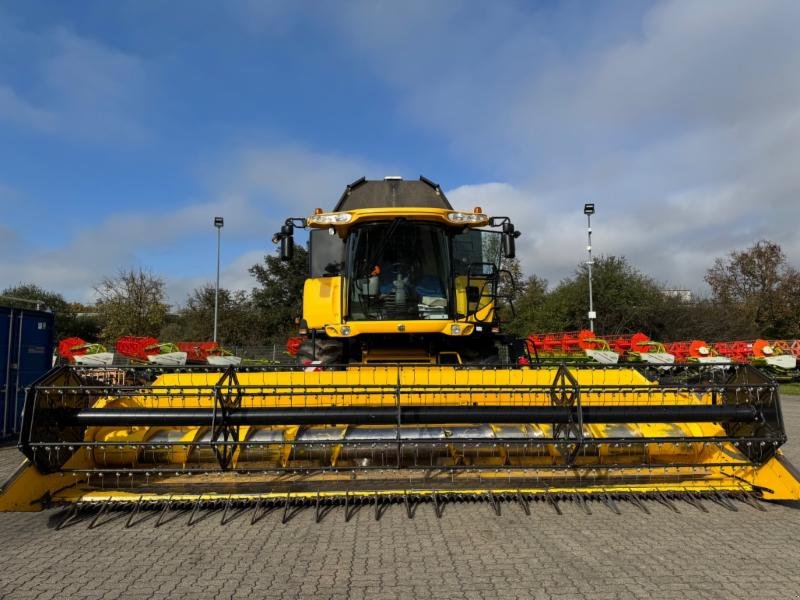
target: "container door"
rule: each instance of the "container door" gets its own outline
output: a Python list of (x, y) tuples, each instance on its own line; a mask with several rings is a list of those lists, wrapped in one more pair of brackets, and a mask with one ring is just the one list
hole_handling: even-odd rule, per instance
[(13, 312), (10, 308), (0, 308), (0, 437), (5, 437), (11, 433), (10, 429), (7, 425), (8, 421), (6, 417), (6, 412), (11, 413), (10, 402), (11, 395), (10, 391), (11, 381), (10, 373), (11, 367), (12, 332)]
[(16, 392), (13, 404), (13, 417), (8, 419), (14, 433), (19, 431), (26, 387), (52, 368), (52, 355), (54, 339), (53, 322), (52, 314), (37, 312), (19, 311), (18, 366), (16, 384)]

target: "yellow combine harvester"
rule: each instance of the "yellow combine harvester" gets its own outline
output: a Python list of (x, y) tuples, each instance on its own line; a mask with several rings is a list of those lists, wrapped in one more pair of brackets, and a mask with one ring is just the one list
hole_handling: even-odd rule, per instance
[(74, 366), (57, 368), (32, 385), (27, 396), (19, 445), (27, 460), (1, 490), (0, 509), (24, 511), (71, 503), (66, 522), (86, 508), (96, 509), (93, 525), (106, 510), (130, 506), (129, 525), (143, 508), (159, 508), (158, 525), (169, 511), (191, 510), (190, 524), (199, 508), (224, 505), (223, 522), (230, 507), (253, 506), (252, 521), (279, 505), (286, 520), (298, 506), (315, 506), (318, 520), (328, 504), (343, 503), (348, 519), (355, 504), (372, 504), (377, 518), (389, 503), (404, 503), (410, 517), (417, 502), (431, 502), (439, 515), (446, 501), (480, 497), (500, 512), (501, 502), (516, 501), (528, 513), (531, 500), (544, 500), (560, 512), (560, 502), (571, 499), (590, 512), (590, 501), (599, 501), (615, 511), (623, 498), (648, 512), (647, 501), (658, 501), (676, 510), (680, 498), (704, 510), (703, 499), (736, 510), (735, 499), (759, 508), (758, 500), (800, 500), (798, 475), (778, 449), (786, 440), (775, 382), (749, 365), (685, 365), (681, 366), (542, 364), (531, 359), (523, 342), (501, 333), (497, 310), (501, 297), (500, 257), (513, 258), (516, 230), (508, 218), (454, 210), (439, 187), (428, 180), (389, 179), (351, 183), (332, 212), (317, 211), (307, 218), (288, 219), (274, 239), (286, 260), (292, 257), (294, 227), (310, 228), (310, 274), (304, 289), (302, 326), (309, 337), (299, 350), (300, 365), (288, 367), (133, 367), (115, 370)]

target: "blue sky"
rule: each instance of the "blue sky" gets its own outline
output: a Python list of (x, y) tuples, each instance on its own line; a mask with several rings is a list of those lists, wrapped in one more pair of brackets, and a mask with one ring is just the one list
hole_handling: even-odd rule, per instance
[(224, 215), (222, 285), (251, 288), (247, 268), (273, 249), (268, 239), (282, 218), (333, 205), (345, 184), (361, 176), (425, 175), (441, 183), (456, 204), (512, 215), (525, 234), (519, 243), (525, 270), (557, 281), (572, 271), (584, 253), (582, 203), (596, 202), (595, 251), (627, 255), (635, 265), (674, 286), (702, 289), (702, 274), (715, 257), (764, 237), (780, 242), (795, 265), (800, 257), (800, 243), (794, 230), (800, 207), (800, 41), (794, 30), (800, 11), (795, 2), (670, 2), (353, 2), (333, 3), (253, 2), (0, 2), (0, 210), (0, 288), (27, 280), (59, 291), (72, 300), (92, 300), (92, 285), (121, 267), (147, 266), (167, 280), (171, 301), (180, 305), (189, 290), (214, 278), (214, 215)]

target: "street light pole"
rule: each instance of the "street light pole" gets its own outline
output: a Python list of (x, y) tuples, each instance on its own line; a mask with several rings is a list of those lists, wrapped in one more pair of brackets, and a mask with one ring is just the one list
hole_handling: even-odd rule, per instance
[(217, 255), (216, 278), (214, 312), (213, 333), (213, 341), (217, 342), (218, 322), (218, 308), (219, 290), (220, 268), (220, 257), (221, 235), (221, 230), (224, 225), (224, 221), (222, 217), (215, 217), (213, 223), (217, 231)]
[(587, 217), (587, 230), (588, 242), (587, 246), (588, 258), (587, 264), (588, 268), (588, 278), (589, 306), (588, 317), (589, 321), (590, 331), (594, 332), (594, 321), (596, 318), (596, 314), (594, 310), (593, 303), (592, 276), (592, 268), (593, 264), (592, 255), (592, 245), (591, 238), (592, 234), (591, 221), (591, 216), (595, 211), (594, 203), (584, 204), (584, 213)]

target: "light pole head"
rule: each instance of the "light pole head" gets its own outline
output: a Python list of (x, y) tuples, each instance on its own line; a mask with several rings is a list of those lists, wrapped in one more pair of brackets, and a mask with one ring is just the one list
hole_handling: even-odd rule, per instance
[(216, 228), (221, 229), (224, 225), (224, 219), (221, 217), (215, 217), (213, 223)]
[(595, 213), (595, 207), (594, 203), (586, 203), (584, 206), (584, 214), (589, 215), (591, 215)]

